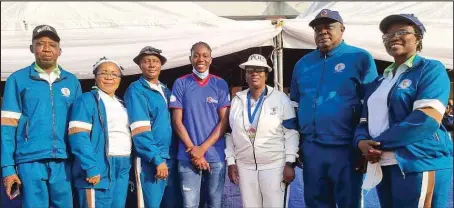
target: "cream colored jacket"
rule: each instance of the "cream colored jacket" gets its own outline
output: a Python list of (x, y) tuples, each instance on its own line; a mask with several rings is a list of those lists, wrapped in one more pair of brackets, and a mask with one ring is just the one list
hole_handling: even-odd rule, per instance
[(285, 162), (293, 162), (296, 160), (299, 142), (299, 135), (296, 130), (284, 128), (283, 122), (296, 122), (295, 112), (290, 100), (287, 95), (269, 86), (266, 86), (268, 90), (267, 95), (265, 95), (261, 110), (259, 110), (258, 123), (254, 143), (249, 139), (245, 125), (249, 123), (247, 113), (247, 95), (249, 89), (237, 93), (231, 102), (229, 118), (232, 133), (226, 136), (226, 147), (225, 152), (228, 165), (236, 164), (242, 168), (258, 170), (263, 170), (285, 166)]

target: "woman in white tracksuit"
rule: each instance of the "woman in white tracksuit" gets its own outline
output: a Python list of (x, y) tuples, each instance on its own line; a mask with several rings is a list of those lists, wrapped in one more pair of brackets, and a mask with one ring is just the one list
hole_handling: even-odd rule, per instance
[(252, 54), (247, 61), (239, 66), (245, 70), (248, 89), (237, 93), (232, 100), (229, 118), (232, 134), (226, 137), (226, 157), (228, 168), (228, 175), (231, 182), (239, 185), (244, 207), (283, 207), (285, 190), (288, 184), (293, 180), (295, 175), (294, 168), (297, 155), (299, 140), (299, 135), (296, 130), (296, 116), (290, 100), (285, 94), (265, 84), (269, 73), (272, 69), (268, 66), (265, 58), (258, 54)]

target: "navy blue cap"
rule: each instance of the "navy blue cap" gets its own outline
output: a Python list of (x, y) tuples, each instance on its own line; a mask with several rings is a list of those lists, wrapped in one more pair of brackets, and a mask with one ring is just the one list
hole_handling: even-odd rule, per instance
[(330, 19), (338, 22), (342, 24), (343, 24), (343, 21), (339, 13), (340, 12), (330, 10), (328, 9), (322, 9), (317, 15), (309, 24), (310, 27), (314, 27), (319, 20), (326, 19)]
[(389, 27), (391, 25), (394, 23), (399, 22), (407, 22), (411, 24), (416, 25), (421, 31), (423, 33), (426, 31), (424, 26), (414, 14), (398, 14), (394, 15), (391, 15), (386, 17), (380, 22), (379, 27), (382, 33), (386, 33), (386, 31)]

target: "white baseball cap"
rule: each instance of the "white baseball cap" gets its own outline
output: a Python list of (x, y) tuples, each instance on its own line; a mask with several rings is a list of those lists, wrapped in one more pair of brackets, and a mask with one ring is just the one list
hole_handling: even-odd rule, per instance
[(248, 61), (239, 65), (239, 66), (241, 69), (245, 69), (246, 66), (257, 66), (264, 67), (268, 69), (268, 72), (271, 72), (272, 70), (272, 69), (269, 65), (268, 67), (267, 61), (265, 57), (259, 54), (253, 54), (249, 56)]

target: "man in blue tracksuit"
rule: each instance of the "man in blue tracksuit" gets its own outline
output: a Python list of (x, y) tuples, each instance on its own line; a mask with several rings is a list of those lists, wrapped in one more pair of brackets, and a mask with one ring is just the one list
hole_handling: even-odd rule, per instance
[(345, 29), (341, 17), (338, 12), (324, 9), (309, 24), (314, 30), (317, 49), (300, 59), (294, 67), (290, 93), (291, 100), (298, 104), (298, 112), (299, 128), (302, 138), (301, 147), (304, 164), (303, 172), (304, 178), (304, 197), (307, 207), (337, 207), (351, 208), (360, 206), (362, 173), (355, 171), (355, 163), (360, 153), (353, 150), (352, 145), (355, 127), (359, 120), (362, 106), (361, 102), (364, 91), (364, 86), (375, 79), (377, 75), (376, 67), (373, 59), (369, 53), (362, 49), (347, 45), (342, 39), (342, 35)]
[(70, 166), (67, 162), (67, 139), (68, 113), (72, 104), (81, 93), (80, 83), (76, 77), (57, 64), (57, 60), (61, 53), (60, 39), (55, 29), (48, 25), (39, 25), (33, 31), (31, 51), (35, 56), (35, 62), (29, 66), (19, 70), (9, 76), (6, 82), (3, 103), (1, 113), (1, 160), (2, 174), (7, 194), (11, 199), (11, 189), (14, 184), (20, 184), (21, 192), (24, 207), (72, 207), (72, 195), (70, 179)]
[(148, 46), (143, 48), (137, 56), (133, 60), (138, 65), (142, 71), (142, 76), (139, 80), (132, 83), (128, 88), (125, 94), (125, 99), (130, 123), (134, 146), (136, 152), (138, 157), (135, 163), (135, 168), (138, 198), (138, 206), (141, 207), (155, 208), (160, 206), (169, 173), (168, 167), (173, 165), (168, 163), (170, 158), (169, 151), (172, 135), (170, 115), (167, 105), (170, 94), (170, 90), (158, 80), (162, 65), (166, 63), (166, 58), (160, 54), (161, 50)]

